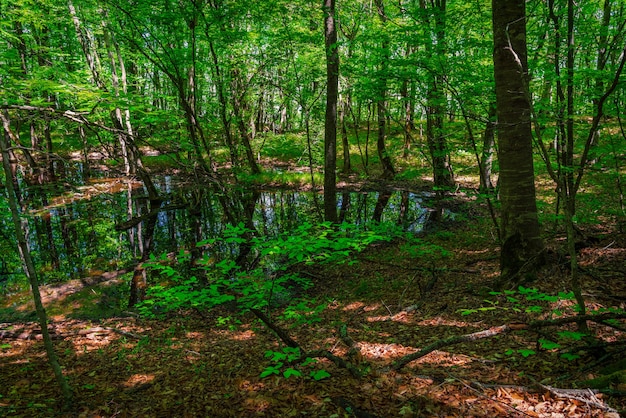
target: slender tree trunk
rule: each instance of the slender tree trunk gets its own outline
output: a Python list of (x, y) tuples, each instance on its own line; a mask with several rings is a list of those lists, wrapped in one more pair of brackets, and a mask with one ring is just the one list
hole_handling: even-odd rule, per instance
[(251, 145), (251, 135), (246, 125), (245, 116), (248, 106), (246, 98), (245, 86), (242, 83), (240, 71), (235, 69), (231, 71), (232, 79), (233, 110), (239, 132), (246, 156), (247, 161), (251, 171), (254, 174), (259, 174), (261, 170), (257, 164)]
[(342, 170), (344, 174), (348, 174), (351, 170), (350, 149), (350, 144), (349, 144), (347, 128), (345, 119), (345, 115), (349, 106), (350, 96), (348, 95), (342, 101), (340, 109), (339, 118), (339, 123), (341, 130), (342, 143), (343, 157), (343, 166)]
[(535, 191), (529, 96), (527, 79), (527, 58), (525, 0), (508, 1), (492, 0), (493, 16), (494, 46), (493, 58), (496, 90), (497, 126), (499, 148), (501, 213), (501, 286), (507, 281), (519, 282), (519, 273), (532, 273), (543, 260), (543, 242), (538, 221)]
[(326, 85), (327, 89), (326, 102), (324, 151), (324, 220), (337, 223), (336, 168), (337, 110), (338, 94), (339, 72), (339, 59), (337, 41), (337, 31), (335, 17), (335, 0), (324, 0), (323, 6), (325, 31), (326, 69), (327, 80)]
[[(389, 47), (390, 43), (386, 33), (383, 33), (381, 44), (382, 55), (380, 59), (379, 68), (377, 99), (376, 103), (377, 107), (378, 130), (377, 139), (377, 149), (383, 172), (381, 176), (385, 179), (390, 179), (394, 177), (396, 173), (390, 155), (386, 149), (387, 125), (387, 103), (386, 99), (387, 93), (387, 84), (388, 70), (390, 55)], [(387, 20), (384, 7), (383, 0), (376, 0), (377, 14), (385, 31)]]
[[(18, 250), (22, 264), (22, 268), (30, 283), (34, 304), (42, 334), (44, 345), (49, 363), (61, 390), (64, 402), (64, 406), (69, 409), (72, 403), (72, 391), (63, 373), (47, 327), (48, 323), (47, 315), (41, 299), (36, 268), (32, 259), (28, 244), (27, 231), (28, 226), (26, 221), (20, 217), (18, 206), (17, 195), (14, 188), (13, 174), (10, 165), (10, 157), (8, 151), (9, 145), (6, 139), (6, 135), (0, 136), (0, 149), (2, 157), (8, 201), (14, 228), (17, 239)], [(5, 116), (3, 113), (3, 120)]]
[(224, 82), (218, 57), (213, 42), (209, 42), (209, 47), (213, 64), (213, 72), (218, 100), (219, 106), (219, 112), (220, 118), (224, 132), (225, 141), (230, 153), (231, 164), (236, 168), (239, 164), (239, 158), (237, 148), (232, 135), (227, 110), (228, 105), (226, 97), (224, 93)]
[(488, 118), (483, 135), (483, 145), (481, 157), (481, 168), (482, 172), (480, 178), (480, 186), (481, 192), (486, 192), (494, 188), (492, 181), (493, 156), (495, 149), (495, 130), (496, 108), (495, 103), (491, 103), (489, 107)]

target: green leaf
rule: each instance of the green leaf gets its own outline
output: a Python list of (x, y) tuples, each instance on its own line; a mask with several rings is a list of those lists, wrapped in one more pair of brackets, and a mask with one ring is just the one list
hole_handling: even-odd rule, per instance
[(322, 369), (323, 370), (319, 370), (313, 371), (310, 373), (310, 377), (312, 377), (315, 381), (319, 381), (327, 378), (331, 376), (327, 371)]
[(539, 342), (542, 348), (549, 350), (556, 349), (561, 347), (561, 345), (555, 342), (545, 339), (539, 339)]
[(479, 312), (475, 309), (462, 309), (456, 312), (460, 312), (462, 316), (466, 316), (471, 314), (474, 313)]
[(272, 375), (278, 375), (280, 372), (280, 368), (283, 364), (279, 362), (280, 366), (268, 366), (260, 375), (261, 379)]
[(537, 353), (533, 350), (529, 349), (521, 349), (516, 351), (520, 354), (525, 358), (535, 354)]
[(316, 363), (317, 361), (317, 359), (312, 358), (308, 357), (302, 362), (302, 366), (306, 366), (310, 364)]
[(283, 372), (283, 376), (286, 378), (288, 378), (292, 376), (301, 377), (302, 375), (303, 374), (299, 371), (292, 368), (288, 368)]
[(557, 333), (561, 338), (569, 339), (577, 341), (579, 341), (587, 334), (575, 331), (562, 331)]

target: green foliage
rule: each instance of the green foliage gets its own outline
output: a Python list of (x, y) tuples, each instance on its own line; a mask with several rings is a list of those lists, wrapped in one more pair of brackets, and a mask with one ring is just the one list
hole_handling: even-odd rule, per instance
[[(456, 311), (464, 316), (486, 311), (507, 311), (516, 314), (521, 312), (538, 315), (548, 311), (553, 315), (560, 316), (564, 314), (561, 309), (551, 309), (549, 305), (564, 301), (576, 300), (572, 292), (560, 292), (556, 295), (550, 295), (533, 288), (526, 288), (521, 286), (516, 290), (506, 290), (502, 292), (489, 292), (489, 295), (499, 298), (495, 300), (484, 299), (485, 306), (474, 308), (466, 308)], [(581, 341), (587, 334), (581, 332), (569, 330), (562, 330), (554, 333), (553, 339), (539, 338), (537, 341), (540, 348), (547, 351), (564, 349), (569, 342)], [(509, 349), (504, 353), (509, 356), (519, 354), (525, 358), (535, 354), (536, 350), (526, 349)], [(566, 351), (559, 354), (561, 358), (570, 361), (578, 359), (580, 355)], [(620, 308), (599, 309), (596, 313), (609, 312), (624, 312)], [(578, 308), (576, 304), (572, 308), (574, 312), (578, 312)], [(535, 304), (538, 302), (545, 302), (542, 304)]]
[[(571, 300), (575, 299), (573, 292), (560, 292), (556, 295), (551, 295), (541, 292), (533, 288), (526, 288), (521, 286), (516, 290), (506, 290), (502, 292), (489, 292), (489, 295), (498, 297), (501, 299), (491, 300), (485, 299), (483, 302), (489, 305), (477, 308), (465, 308), (458, 311), (464, 316), (479, 312), (499, 310), (510, 311), (517, 313), (525, 312), (526, 313), (540, 313), (544, 311), (545, 307), (534, 302), (547, 302), (552, 303), (560, 301)], [(562, 316), (562, 312), (558, 309), (553, 309), (551, 313)], [(509, 306), (501, 306), (500, 303), (503, 299)]]
[[(293, 377), (302, 377), (303, 373), (298, 368), (290, 367), (284, 368), (285, 363), (291, 365), (297, 362), (301, 362), (298, 367), (304, 367), (309, 366), (317, 362), (315, 359), (308, 357), (302, 360), (299, 348), (284, 347), (281, 351), (276, 351), (270, 350), (266, 351), (265, 356), (272, 364), (268, 365), (261, 373), (259, 377), (264, 378), (274, 375), (281, 375), (286, 378)], [(316, 369), (311, 371), (308, 376), (317, 382), (331, 376), (325, 369)]]
[(504, 353), (507, 355), (512, 355), (516, 353), (520, 354), (522, 357), (526, 358), (536, 354), (536, 351), (535, 351), (531, 349), (519, 349), (517, 350), (509, 349)]
[[(391, 240), (397, 228), (391, 231), (389, 225), (372, 225), (371, 229), (360, 228), (350, 224), (343, 224), (337, 227), (329, 223), (315, 225), (305, 222), (292, 231), (271, 238), (256, 236), (243, 224), (227, 225), (220, 240), (208, 240), (196, 244), (200, 246), (223, 244), (233, 248), (232, 255), (212, 263), (207, 260), (197, 267), (203, 274), (202, 281), (197, 276), (186, 276), (180, 267), (189, 260), (189, 254), (181, 250), (177, 257), (177, 264), (173, 265), (165, 254), (158, 258), (151, 256), (147, 266), (159, 276), (158, 282), (149, 289), (147, 299), (138, 306), (139, 313), (151, 317), (159, 317), (169, 312), (190, 308), (205, 310), (229, 302), (235, 302), (241, 311), (256, 308), (286, 306), (283, 316), (297, 324), (317, 322), (323, 305), (312, 306), (304, 299), (295, 297), (297, 292), (305, 291), (313, 285), (310, 279), (300, 276), (288, 270), (298, 264), (327, 263), (343, 263), (351, 261), (351, 255), (361, 251), (374, 242)], [(245, 271), (236, 263), (237, 249), (242, 245), (251, 246), (251, 252), (259, 260), (256, 267)]]

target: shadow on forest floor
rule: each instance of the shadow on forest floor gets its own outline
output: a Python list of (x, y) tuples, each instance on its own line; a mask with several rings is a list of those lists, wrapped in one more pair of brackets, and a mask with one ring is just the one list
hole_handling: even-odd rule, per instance
[[(59, 393), (45, 358), (38, 331), (27, 309), (3, 304), (0, 313), (11, 322), (0, 324), (0, 415), (30, 417), (70, 416), (89, 417), (192, 417), (291, 416), (350, 417), (430, 417), (557, 416), (580, 417), (609, 416), (607, 407), (624, 410), (623, 386), (612, 386), (613, 395), (599, 394), (583, 398), (580, 392), (551, 392), (545, 387), (576, 388), (576, 383), (598, 375), (598, 370), (623, 352), (624, 332), (619, 328), (592, 324), (593, 330), (606, 344), (603, 356), (588, 350), (580, 343), (572, 342), (577, 358), (563, 358), (566, 348), (541, 349), (536, 341), (547, 336), (520, 332), (439, 349), (396, 372), (389, 368), (394, 360), (440, 339), (541, 317), (515, 308), (506, 298), (485, 291), (497, 273), (497, 248), (484, 237), (459, 225), (452, 234), (439, 234), (452, 254), (441, 260), (399, 257), (397, 245), (378, 246), (356, 256), (358, 264), (303, 267), (317, 282), (308, 297), (325, 305), (319, 321), (305, 326), (279, 318), (280, 308), (270, 312), (271, 318), (306, 350), (326, 349), (349, 360), (366, 374), (359, 379), (324, 358), (311, 365), (296, 367), (304, 376), (286, 378), (279, 374), (260, 379), (260, 374), (272, 364), (265, 352), (281, 350), (276, 337), (250, 314), (239, 314), (220, 308), (208, 312), (182, 311), (158, 320), (143, 319), (117, 309), (127, 298), (120, 276), (105, 281), (42, 287), (53, 320), (50, 326), (65, 373), (76, 393), (76, 411), (70, 415), (59, 412)], [(626, 249), (624, 236), (608, 235), (597, 244), (580, 250), (580, 261), (590, 310), (613, 306), (624, 308), (626, 297), (625, 265)], [(555, 294), (568, 288), (567, 262), (555, 258), (534, 283), (546, 294)], [(547, 312), (571, 313), (571, 301), (542, 302)], [(350, 353), (337, 330), (343, 323), (358, 350)], [(307, 376), (322, 369), (331, 375), (318, 381)], [(95, 309), (103, 305), (117, 307), (111, 311)], [(472, 307), (477, 312), (461, 314)]]

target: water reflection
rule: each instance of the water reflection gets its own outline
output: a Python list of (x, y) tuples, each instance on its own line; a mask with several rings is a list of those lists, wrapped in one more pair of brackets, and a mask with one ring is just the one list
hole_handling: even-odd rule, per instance
[[(242, 223), (251, 234), (273, 236), (293, 229), (306, 222), (315, 223), (319, 221), (313, 193), (285, 190), (265, 191), (219, 188), (213, 185), (199, 186), (181, 186), (171, 177), (154, 178), (154, 183), (163, 198), (151, 200), (140, 183), (104, 178), (97, 180), (92, 177), (91, 181), (70, 191), (63, 187), (30, 187), (23, 193), (31, 215), (29, 219), (30, 245), (36, 255), (43, 282), (50, 282), (83, 277), (96, 270), (103, 271), (130, 266), (135, 269), (133, 284), (139, 288), (145, 285), (145, 274), (139, 263), (153, 254), (188, 252), (191, 264), (202, 257), (223, 257), (219, 252), (232, 256), (242, 265), (248, 262), (246, 245), (237, 247), (220, 242), (227, 224), (235, 225)], [(400, 224), (406, 231), (422, 232), (433, 211), (428, 208), (433, 198), (427, 194), (404, 191), (393, 192), (343, 193), (338, 196), (338, 208), (341, 221), (363, 226), (371, 220)], [(215, 254), (207, 254), (208, 248), (197, 248), (196, 243), (210, 238), (219, 239), (211, 249)], [(8, 224), (2, 223), (3, 234), (9, 233)]]

